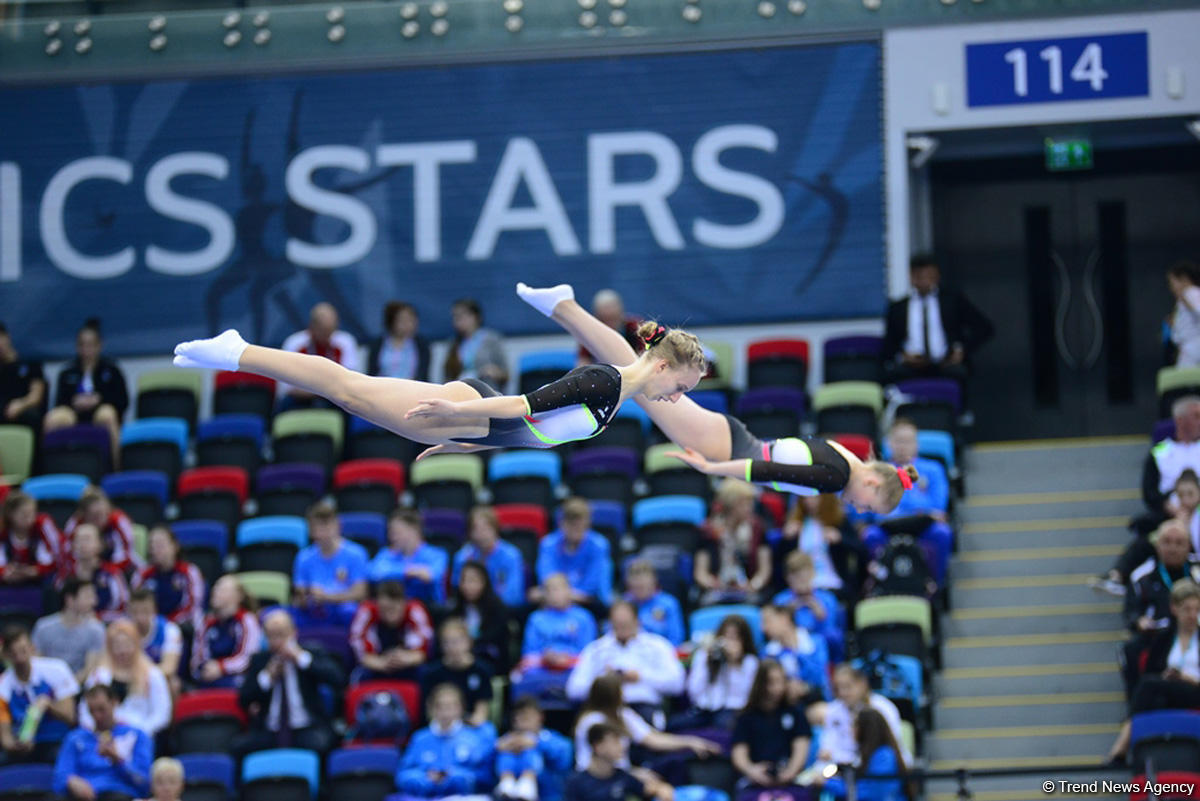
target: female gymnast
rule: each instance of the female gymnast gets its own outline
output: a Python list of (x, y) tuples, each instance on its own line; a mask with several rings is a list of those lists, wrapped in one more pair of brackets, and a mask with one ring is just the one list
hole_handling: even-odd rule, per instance
[(441, 385), (411, 380), (367, 376), (347, 369), (326, 358), (247, 344), (233, 328), (214, 338), (185, 342), (175, 346), (175, 366), (245, 371), (263, 375), (327, 398), (342, 409), (412, 440), (434, 446), (421, 455), (499, 447), (544, 448), (596, 436), (608, 425), (622, 402), (631, 396), (650, 401), (678, 402), (699, 380), (707, 364), (696, 336), (647, 322), (638, 329), (648, 348), (640, 359), (626, 359), (620, 367), (596, 363), (576, 368), (563, 377), (524, 396), (502, 396), (483, 382), (470, 378)]
[[(841, 492), (842, 500), (861, 511), (889, 512), (897, 506), (905, 490), (911, 488), (918, 475), (912, 465), (899, 469), (883, 461), (864, 462), (838, 443), (812, 437), (792, 437), (765, 442), (754, 436), (738, 418), (706, 410), (684, 395), (670, 407), (638, 401), (661, 430), (685, 451), (670, 454), (704, 473), (738, 478), (799, 495)], [(596, 357), (617, 364), (629, 364), (638, 358), (622, 335), (597, 319), (574, 300), (573, 288), (566, 284), (540, 289), (517, 284), (518, 296), (549, 318), (555, 320)]]

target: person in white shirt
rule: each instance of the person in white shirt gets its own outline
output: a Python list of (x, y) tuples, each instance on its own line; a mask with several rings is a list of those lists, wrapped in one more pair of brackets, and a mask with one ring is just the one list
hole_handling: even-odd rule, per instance
[[(358, 343), (352, 334), (338, 329), (339, 321), (338, 312), (331, 304), (323, 302), (317, 304), (311, 309), (309, 327), (289, 336), (283, 343), (281, 349), (286, 351), (321, 356), (332, 360), (353, 371), (360, 372), (362, 368)], [(317, 407), (333, 408), (332, 404), (321, 397), (281, 382), (278, 388), (282, 410)]]
[[(142, 636), (131, 621), (122, 619), (109, 624), (106, 634), (106, 647), (97, 665), (92, 669), (84, 683), (85, 689), (98, 685), (108, 685), (113, 687), (120, 701), (115, 711), (116, 721), (140, 729), (153, 738), (170, 724), (173, 710), (172, 695), (167, 681), (162, 672), (142, 651)], [(79, 706), (79, 722), (81, 727), (91, 730), (94, 725), (86, 700), (81, 698)]]
[(912, 756), (904, 746), (901, 731), (901, 719), (897, 707), (886, 697), (872, 691), (864, 673), (848, 664), (842, 664), (834, 672), (834, 683), (836, 699), (824, 705), (824, 709), (818, 755), (819, 760), (841, 765), (855, 765), (859, 759), (858, 747), (854, 732), (854, 719), (859, 711), (868, 706), (879, 712), (887, 722), (896, 741), (900, 745), (902, 757), (906, 765), (912, 765)]
[(1171, 313), (1171, 338), (1178, 350), (1175, 367), (1200, 367), (1200, 267), (1189, 261), (1182, 261), (1174, 264), (1167, 270), (1167, 284), (1177, 303)]
[[(7, 720), (0, 720), (0, 763), (39, 762), (53, 762), (63, 739), (75, 722), (74, 699), (81, 689), (70, 666), (61, 659), (37, 655), (28, 630), (14, 623), (3, 630), (3, 656), (9, 668), (0, 675), (0, 706), (8, 710)], [(30, 721), (30, 714), (35, 716), (37, 723)]]
[(693, 655), (687, 681), (687, 693), (694, 707), (690, 712), (672, 719), (671, 726), (673, 730), (700, 728), (719, 728), (731, 731), (737, 715), (745, 708), (759, 665), (756, 646), (750, 626), (742, 616), (734, 614), (726, 617), (721, 621), (711, 641), (701, 646)]

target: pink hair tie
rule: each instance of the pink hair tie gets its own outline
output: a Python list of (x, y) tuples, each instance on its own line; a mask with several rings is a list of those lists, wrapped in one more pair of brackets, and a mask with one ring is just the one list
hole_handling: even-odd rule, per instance
[(896, 467), (897, 474), (904, 490), (911, 490), (913, 487), (913, 482), (907, 471), (906, 467)]
[(660, 324), (653, 333), (645, 338), (648, 347), (652, 347), (658, 344), (667, 335), (667, 329)]

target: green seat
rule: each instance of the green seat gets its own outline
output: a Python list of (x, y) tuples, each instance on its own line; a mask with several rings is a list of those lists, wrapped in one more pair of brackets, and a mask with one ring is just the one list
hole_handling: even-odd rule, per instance
[(498, 731), (502, 729), (505, 711), (505, 701), (508, 690), (508, 679), (503, 676), (494, 676), (491, 681), (493, 695), (489, 707), (489, 718)]
[(270, 571), (248, 571), (236, 574), (243, 587), (248, 595), (260, 601), (264, 600), (280, 605), (287, 605), (290, 601), (290, 577), (285, 573)]
[(903, 720), (900, 722), (901, 744), (911, 755), (917, 755), (917, 745), (915, 728), (911, 722)]
[(644, 473), (648, 475), (654, 473), (668, 470), (691, 469), (688, 465), (676, 458), (665, 456), (669, 452), (678, 452), (682, 450), (678, 445), (669, 442), (655, 445), (650, 447), (645, 451), (644, 460)]
[(479, 456), (472, 454), (442, 454), (429, 457), (413, 464), (410, 477), (410, 483), (413, 487), (433, 482), (461, 481), (470, 484), (473, 491), (478, 491), (484, 484), (484, 462)]
[(871, 408), (877, 416), (882, 410), (884, 403), (882, 386), (877, 383), (865, 381), (844, 381), (824, 385), (818, 388), (813, 398), (812, 409), (817, 412), (831, 408), (849, 406), (862, 406)]
[(1164, 367), (1158, 371), (1156, 379), (1157, 394), (1161, 396), (1172, 390), (1188, 388), (1200, 387), (1200, 367)]
[(199, 371), (187, 369), (173, 368), (148, 371), (139, 375), (137, 381), (137, 390), (138, 394), (149, 391), (178, 389), (192, 392), (198, 401), (202, 393), (203, 376)]
[(23, 482), (31, 473), (35, 439), (32, 429), (18, 425), (0, 425), (0, 471), (15, 484)]
[(300, 409), (277, 414), (272, 423), (272, 438), (277, 439), (288, 436), (308, 434), (329, 436), (332, 440), (335, 454), (341, 453), (343, 438), (344, 419), (341, 412), (331, 409)]
[(133, 540), (134, 550), (141, 558), (144, 561), (148, 559), (147, 550), (148, 552), (148, 531), (145, 525), (135, 523), (132, 524), (133, 532)]
[(703, 341), (702, 345), (714, 354), (715, 360), (715, 376), (702, 379), (697, 386), (696, 390), (725, 390), (731, 388), (734, 357), (734, 349), (731, 344), (719, 341)]
[(920, 628), (927, 645), (932, 644), (932, 610), (928, 600), (913, 596), (884, 596), (860, 601), (855, 608), (855, 630), (873, 626), (897, 623), (915, 625)]

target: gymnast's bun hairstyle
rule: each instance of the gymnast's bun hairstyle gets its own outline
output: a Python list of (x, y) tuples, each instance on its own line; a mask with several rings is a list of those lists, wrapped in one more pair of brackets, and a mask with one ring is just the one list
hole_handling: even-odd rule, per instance
[(905, 491), (912, 488), (919, 479), (919, 474), (913, 464), (898, 468), (889, 463), (880, 461), (872, 461), (866, 465), (880, 478), (879, 493), (880, 497), (888, 507), (888, 511), (894, 510), (899, 504)]
[(705, 374), (708, 367), (708, 362), (698, 338), (694, 335), (679, 329), (669, 329), (655, 321), (645, 321), (639, 325), (636, 333), (646, 344), (646, 354), (651, 358), (664, 359), (671, 368), (695, 367)]

